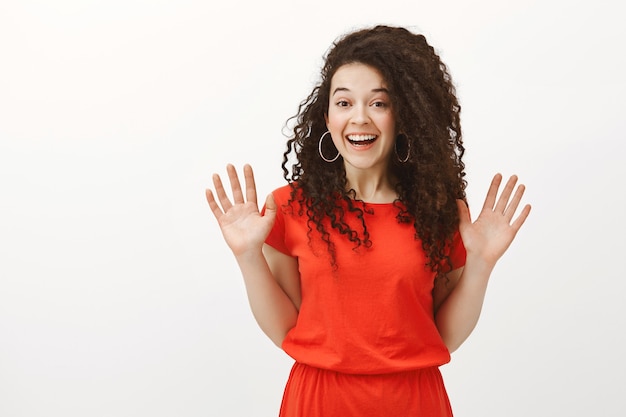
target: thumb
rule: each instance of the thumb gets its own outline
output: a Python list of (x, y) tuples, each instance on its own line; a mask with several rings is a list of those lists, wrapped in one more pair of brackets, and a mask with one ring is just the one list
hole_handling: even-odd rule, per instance
[(266, 198), (264, 214), (262, 216), (267, 217), (271, 220), (273, 220), (273, 219), (276, 215), (277, 206), (273, 198), (273, 195), (270, 193)]

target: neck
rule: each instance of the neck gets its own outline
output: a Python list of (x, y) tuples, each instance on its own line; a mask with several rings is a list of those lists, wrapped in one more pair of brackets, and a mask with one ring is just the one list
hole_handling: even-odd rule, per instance
[(397, 199), (397, 195), (391, 175), (385, 170), (384, 171), (374, 172), (370, 169), (366, 170), (346, 166), (347, 188), (356, 191), (356, 199), (372, 203), (391, 203)]

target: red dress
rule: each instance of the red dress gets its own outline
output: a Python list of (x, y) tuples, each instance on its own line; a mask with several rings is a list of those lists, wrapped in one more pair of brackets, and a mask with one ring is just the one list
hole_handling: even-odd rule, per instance
[[(295, 201), (288, 205), (291, 187), (286, 185), (274, 191), (273, 196), (279, 208), (275, 224), (266, 242), (277, 250), (298, 259), (301, 283), (302, 301), (296, 325), (288, 333), (282, 345), (284, 351), (296, 361), (286, 385), (280, 417), (417, 416), (452, 416), (450, 406), (438, 367), (451, 359), (434, 322), (432, 292), (435, 274), (427, 268), (421, 241), (414, 239), (415, 231), (412, 223), (399, 223), (396, 218), (399, 210), (394, 204), (363, 203), (372, 214), (363, 214), (373, 245), (354, 249), (353, 243), (326, 224), (335, 247), (337, 268), (333, 270), (326, 244), (315, 229), (308, 238), (307, 216), (298, 214), (300, 205)], [(449, 253), (454, 269), (464, 265), (465, 250), (457, 232)], [(346, 220), (355, 230), (359, 230), (357, 217), (347, 213)]]

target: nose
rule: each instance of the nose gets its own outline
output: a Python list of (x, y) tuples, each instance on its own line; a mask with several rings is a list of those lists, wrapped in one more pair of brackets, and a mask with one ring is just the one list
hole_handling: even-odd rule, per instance
[(369, 122), (369, 116), (367, 112), (367, 107), (364, 105), (359, 104), (359, 105), (354, 106), (354, 111), (352, 119), (353, 124), (365, 124)]

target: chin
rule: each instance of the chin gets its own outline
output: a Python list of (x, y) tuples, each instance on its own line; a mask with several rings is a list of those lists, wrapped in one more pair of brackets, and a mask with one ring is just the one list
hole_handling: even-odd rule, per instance
[(378, 160), (370, 160), (363, 158), (344, 158), (344, 163), (355, 169), (363, 170), (367, 170), (371, 169), (373, 170), (378, 169), (383, 166), (387, 167), (389, 163)]

